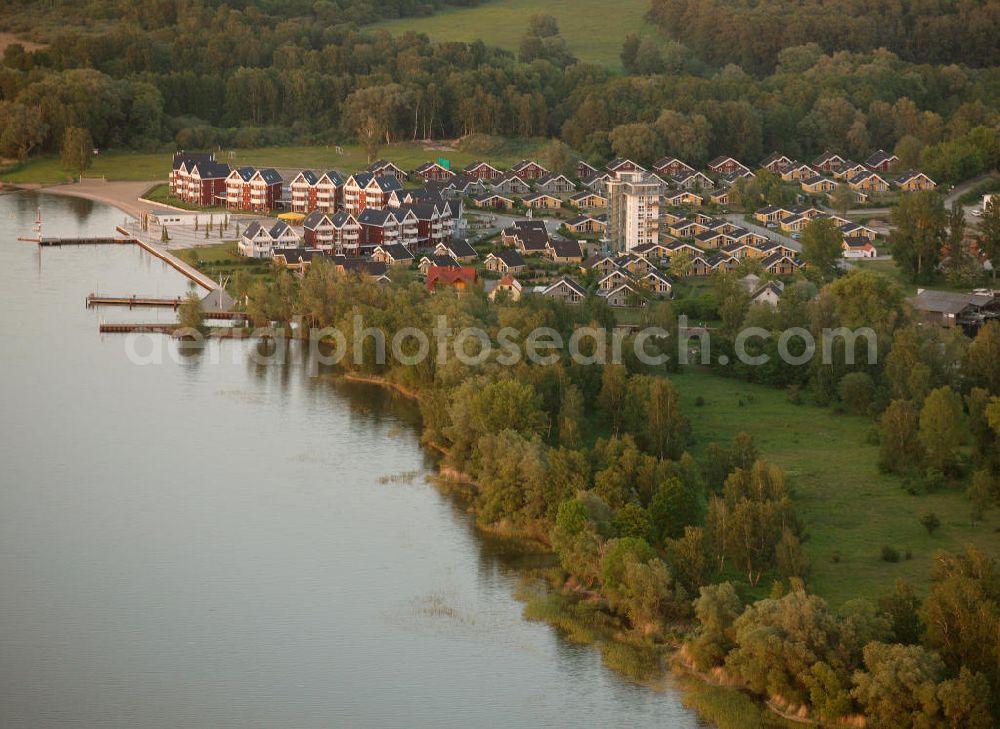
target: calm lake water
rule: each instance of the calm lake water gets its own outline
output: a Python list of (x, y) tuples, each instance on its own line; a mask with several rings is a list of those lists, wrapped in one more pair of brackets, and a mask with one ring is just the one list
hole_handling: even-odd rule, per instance
[[(546, 625), (525, 621), (513, 595), (518, 572), (499, 542), (479, 536), (459, 503), (423, 480), (434, 466), (419, 445), (413, 410), (377, 389), (339, 387), (327, 378), (312, 378), (296, 356), (288, 364), (264, 367), (249, 362), (246, 342), (216, 342), (180, 356), (172, 339), (157, 339), (168, 355), (163, 365), (139, 366), (128, 361), (125, 336), (98, 334), (99, 320), (173, 320), (172, 312), (85, 309), (88, 292), (174, 296), (189, 289), (185, 278), (134, 247), (98, 246), (39, 249), (15, 238), (27, 232), (41, 203), (47, 234), (108, 234), (124, 214), (85, 200), (20, 194), (0, 196), (0, 309), (5, 317), (0, 404), (0, 727), (530, 727), (547, 726), (700, 727), (674, 691), (635, 686), (604, 667), (595, 648), (567, 643)], [(417, 471), (416, 478), (383, 484), (380, 477)]]

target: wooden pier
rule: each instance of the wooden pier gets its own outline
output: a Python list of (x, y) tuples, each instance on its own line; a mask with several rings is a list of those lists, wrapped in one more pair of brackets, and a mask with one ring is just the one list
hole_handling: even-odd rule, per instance
[(137, 307), (164, 307), (178, 309), (182, 302), (181, 297), (169, 298), (157, 298), (134, 295), (130, 296), (106, 296), (91, 294), (86, 297), (86, 306), (90, 308), (96, 306), (126, 306), (130, 308)]
[(100, 333), (150, 333), (173, 334), (178, 327), (178, 324), (134, 323), (100, 323)]
[(55, 247), (68, 246), (91, 245), (130, 244), (134, 242), (131, 238), (125, 238), (103, 236), (103, 237), (50, 238), (26, 237), (18, 237), (19, 241), (30, 242), (42, 247)]
[(129, 236), (129, 242), (134, 243), (147, 252), (163, 261), (206, 290), (213, 291), (219, 289), (219, 284), (193, 267), (182, 261), (167, 251), (156, 247), (140, 238), (134, 236), (125, 228), (117, 226), (116, 231), (123, 235)]
[[(131, 309), (145, 307), (178, 309), (185, 299), (181, 297), (165, 298), (145, 297), (136, 295), (128, 296), (110, 296), (94, 294), (89, 294), (86, 298), (86, 304), (87, 308), (102, 306), (126, 306)], [(203, 310), (203, 318), (207, 320), (239, 320), (247, 318), (247, 314), (241, 311), (215, 310)]]

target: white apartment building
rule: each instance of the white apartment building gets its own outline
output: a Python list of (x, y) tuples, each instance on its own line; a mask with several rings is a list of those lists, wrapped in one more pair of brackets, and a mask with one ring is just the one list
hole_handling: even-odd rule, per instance
[(639, 246), (657, 243), (659, 238), (659, 211), (662, 183), (650, 174), (638, 171), (619, 172), (606, 182), (609, 209), (608, 234), (611, 250), (615, 252), (628, 252)]

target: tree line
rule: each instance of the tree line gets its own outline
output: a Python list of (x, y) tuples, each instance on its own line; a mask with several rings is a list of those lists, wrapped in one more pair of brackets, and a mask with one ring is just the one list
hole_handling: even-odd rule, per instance
[(380, 139), (452, 138), (475, 134), (560, 138), (578, 154), (595, 162), (626, 155), (646, 164), (667, 153), (699, 165), (720, 154), (734, 155), (751, 165), (773, 149), (804, 160), (828, 147), (861, 160), (874, 148), (896, 149), (904, 166), (928, 165), (949, 181), (996, 165), (986, 135), (997, 129), (1000, 69), (970, 65), (913, 63), (888, 50), (829, 51), (813, 43), (783, 49), (778, 69), (759, 78), (739, 66), (665, 62), (688, 56), (667, 43), (633, 56), (661, 59), (623, 76), (571, 57), (555, 23), (545, 15), (530, 19), (518, 55), (480, 43), (433, 43), (423, 35), (389, 36), (326, 17), (325, 3), (289, 5), (288, 14), (270, 12), (264, 3), (224, 4), (184, 1), (154, 3), (148, 14), (127, 0), (110, 0), (100, 5), (108, 22), (77, 27), (67, 6), (21, 0), (17, 6), (52, 22), (69, 12), (64, 29), (52, 31), (47, 48), (28, 52), (15, 43), (6, 49), (0, 69), (0, 149), (9, 156), (59, 150), (67, 127), (88, 128), (96, 146), (145, 149), (331, 143), (363, 138), (375, 118)]
[(695, 54), (716, 65), (736, 63), (752, 74), (768, 74), (783, 65), (783, 49), (810, 44), (827, 51), (868, 51), (885, 48), (914, 63), (939, 64), (957, 63), (977, 67), (997, 66), (1000, 61), (1000, 54), (995, 39), (1000, 27), (1000, 14), (991, 0), (963, 0), (959, 2), (891, 3), (868, 0), (653, 0), (646, 18), (673, 38), (688, 45)]

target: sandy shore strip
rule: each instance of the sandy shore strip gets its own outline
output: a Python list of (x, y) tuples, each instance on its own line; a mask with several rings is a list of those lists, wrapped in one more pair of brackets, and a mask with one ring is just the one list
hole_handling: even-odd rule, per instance
[(139, 200), (141, 196), (157, 185), (166, 183), (158, 181), (119, 181), (85, 180), (81, 182), (48, 186), (44, 185), (28, 188), (44, 193), (83, 198), (110, 205), (119, 209), (134, 218), (140, 217), (142, 213), (157, 210), (160, 206)]

